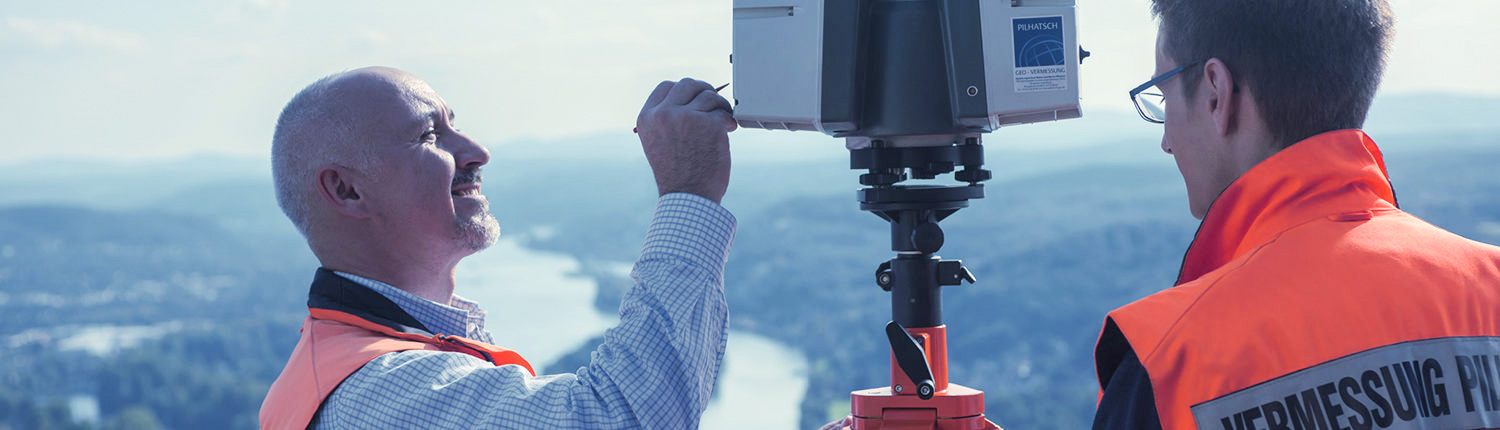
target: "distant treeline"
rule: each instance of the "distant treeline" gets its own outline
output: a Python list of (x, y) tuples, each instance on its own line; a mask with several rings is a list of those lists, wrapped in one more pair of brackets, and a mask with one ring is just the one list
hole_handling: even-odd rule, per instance
[[(269, 202), (269, 187), (237, 183), (193, 190), (213, 204), (163, 204), (130, 211), (69, 207), (0, 207), (0, 343), (0, 429), (253, 429), (260, 401), (297, 340), (307, 284), (316, 263)], [(963, 259), (980, 283), (945, 290), (952, 381), (986, 391), (988, 417), (1006, 428), (1086, 428), (1096, 396), (1091, 350), (1105, 311), (1169, 286), (1196, 225), (1188, 216), (1180, 178), (1170, 164), (1101, 164), (991, 181), (985, 197), (942, 223), (949, 237), (941, 256)], [(803, 352), (809, 361), (809, 385), (803, 396), (801, 428), (812, 428), (848, 412), (848, 391), (888, 384), (888, 358), (881, 328), (890, 315), (889, 296), (873, 284), (874, 266), (891, 257), (887, 227), (878, 218), (859, 211), (852, 197), (856, 181), (808, 183), (805, 172), (841, 165), (736, 166), (736, 183), (725, 200), (741, 224), (725, 277), (733, 328), (777, 339)], [(634, 260), (656, 196), (648, 175), (635, 165), (516, 165), (492, 168), (488, 192), (506, 232), (534, 248), (571, 254), (583, 262), (582, 274), (602, 281), (597, 306), (613, 313), (625, 281), (598, 263)], [(1493, 175), (1499, 145), (1470, 145), (1461, 150), (1387, 154), (1401, 206), (1436, 224), (1478, 240), (1500, 244), (1500, 175)], [(83, 326), (152, 324), (180, 321), (178, 332), (100, 357), (60, 347), (60, 341)], [(67, 400), (76, 395), (94, 396), (99, 406), (98, 422), (75, 422)], [(586, 348), (544, 367), (549, 372), (570, 371), (588, 359)], [(620, 183), (556, 182), (555, 177), (613, 177)], [(1486, 135), (1458, 137), (1500, 143), (1500, 136)], [(556, 234), (526, 236), (544, 226)]]

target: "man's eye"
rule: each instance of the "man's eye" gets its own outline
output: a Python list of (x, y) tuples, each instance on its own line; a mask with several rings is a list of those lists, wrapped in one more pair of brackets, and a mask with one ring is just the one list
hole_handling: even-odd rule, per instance
[(423, 142), (432, 142), (436, 141), (438, 136), (438, 132), (433, 129), (429, 129), (421, 135), (420, 140)]

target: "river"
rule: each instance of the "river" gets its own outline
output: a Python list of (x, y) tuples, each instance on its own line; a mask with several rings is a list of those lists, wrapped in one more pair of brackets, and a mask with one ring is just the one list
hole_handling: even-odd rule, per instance
[[(549, 363), (615, 324), (618, 317), (613, 313), (600, 313), (592, 305), (597, 286), (592, 279), (569, 275), (579, 268), (579, 261), (567, 255), (526, 249), (511, 239), (503, 239), (490, 249), (465, 259), (458, 269), (458, 295), (478, 301), (488, 312), (488, 327), (542, 327), (546, 329), (507, 331), (501, 345), (521, 352), (533, 363), (539, 366)], [(718, 392), (703, 416), (701, 429), (793, 429), (797, 427), (799, 407), (807, 382), (807, 362), (804, 356), (773, 339), (730, 329)]]

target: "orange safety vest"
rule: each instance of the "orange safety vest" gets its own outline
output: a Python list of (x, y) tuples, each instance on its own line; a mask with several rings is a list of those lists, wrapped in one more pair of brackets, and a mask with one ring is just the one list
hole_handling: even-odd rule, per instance
[(265, 429), (306, 429), (325, 400), (344, 379), (375, 358), (388, 353), (417, 349), (468, 354), (497, 366), (512, 364), (521, 366), (534, 376), (535, 372), (529, 363), (514, 351), (463, 337), (429, 333), (396, 305), (373, 291), (352, 282), (326, 269), (318, 269), (309, 298), (309, 315), (302, 324), (301, 337), (283, 371), (272, 385), (259, 413), (260, 428)]
[(1124, 349), (1105, 346), (1128, 342), (1149, 376), (1159, 420), (1164, 429), (1274, 429), (1322, 430), (1404, 428), (1474, 429), (1500, 426), (1500, 248), (1464, 239), (1398, 210), (1379, 148), (1358, 129), (1319, 134), (1285, 149), (1250, 169), (1219, 195), (1186, 253), (1177, 285), (1108, 313), (1095, 356), (1102, 388), (1123, 358)]

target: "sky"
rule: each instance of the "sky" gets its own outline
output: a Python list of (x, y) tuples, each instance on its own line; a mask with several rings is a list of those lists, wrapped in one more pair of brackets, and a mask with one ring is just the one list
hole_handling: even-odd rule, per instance
[[(140, 2), (0, 0), (0, 128), (13, 131), (0, 152), (0, 163), (80, 159), (153, 160), (209, 154), (266, 158), (274, 122), (283, 104), (300, 88), (326, 74), (367, 65), (387, 65), (409, 70), (430, 83), (458, 114), (461, 129), (496, 150), (507, 145), (628, 133), (641, 104), (657, 82), (689, 76), (717, 84), (731, 81), (731, 1), (699, 0), (606, 1), (594, 0), (409, 2), (389, 0), (295, 2), (287, 0), (167, 1)], [(1500, 0), (1392, 0), (1398, 28), (1381, 94), (1448, 93), (1500, 97), (1500, 29), (1491, 22), (1500, 15)], [(1113, 127), (1090, 119), (1090, 113), (1132, 112), (1126, 91), (1152, 75), (1155, 28), (1146, 0), (1083, 1), (1078, 5), (1079, 42), (1093, 54), (1082, 66), (1080, 87), (1085, 117), (1068, 126)], [(746, 129), (735, 138), (780, 139), (788, 134)], [(842, 147), (830, 138), (826, 151)], [(789, 140), (816, 141), (817, 134)], [(1149, 132), (1145, 123), (1126, 126)]]

